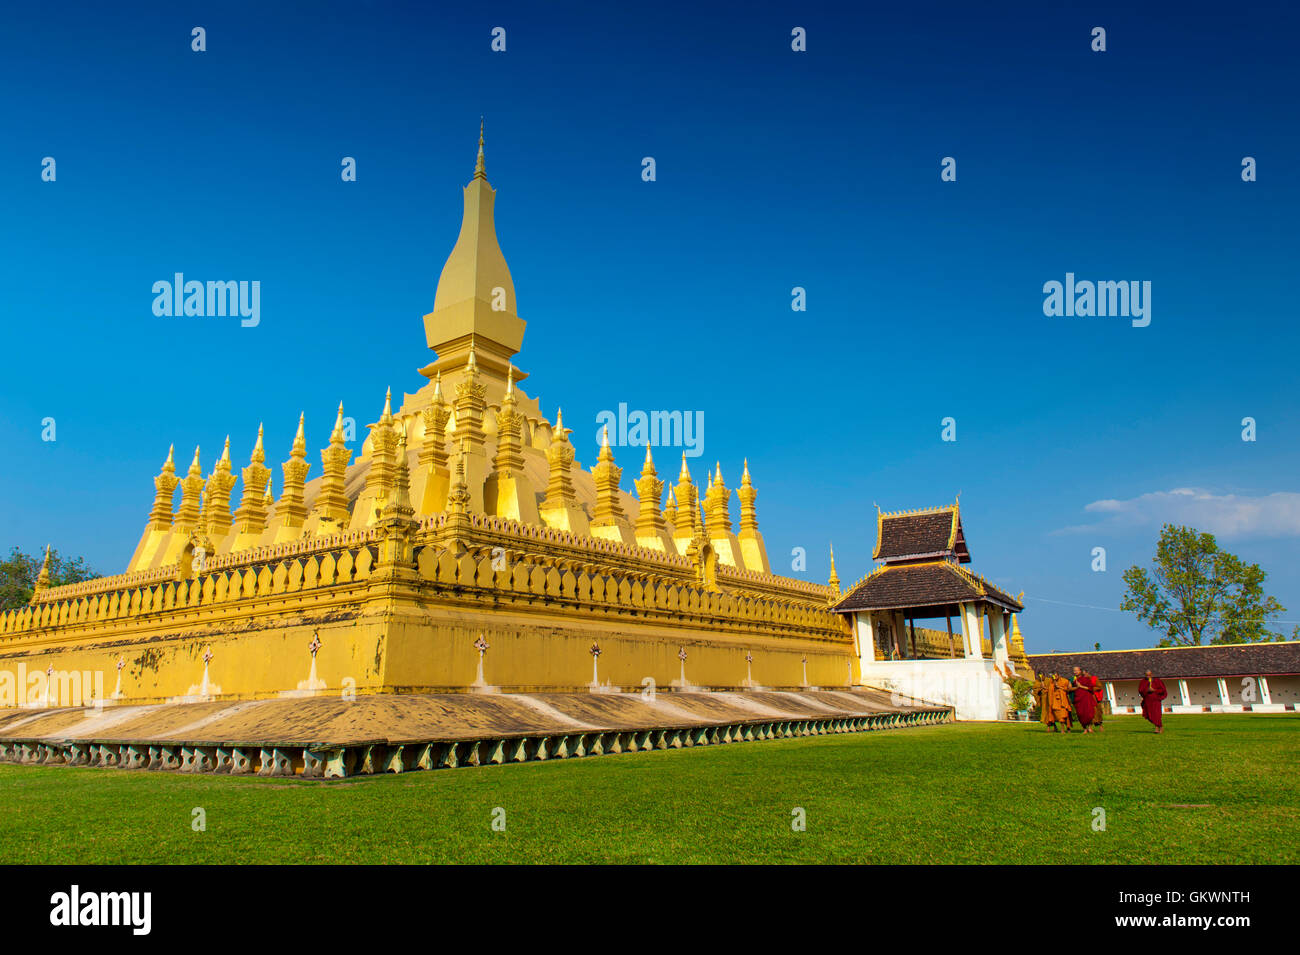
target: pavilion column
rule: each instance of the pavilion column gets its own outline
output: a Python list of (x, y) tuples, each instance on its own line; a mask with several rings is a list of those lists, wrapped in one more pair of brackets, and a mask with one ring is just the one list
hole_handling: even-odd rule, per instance
[(1118, 704), (1114, 684), (1108, 681), (1104, 686), (1108, 700), (1114, 713), (1118, 713)]
[(981, 613), (979, 605), (974, 603), (964, 603), (959, 605), (965, 648), (965, 657), (969, 659), (983, 659), (981, 642), (982, 638), (982, 624)]
[(1220, 699), (1221, 705), (1225, 706), (1229, 705), (1230, 701), (1225, 678), (1219, 678), (1216, 680)]
[(1260, 675), (1257, 680), (1257, 684), (1259, 691), (1260, 702), (1265, 705), (1271, 705), (1271, 696), (1266, 676)]
[(906, 628), (902, 611), (893, 611), (891, 615), (892, 629), (894, 636), (894, 640), (900, 660), (908, 657)]
[(1004, 670), (1010, 665), (1004, 614), (992, 607), (989, 614), (990, 640), (993, 659), (997, 667)]
[(876, 658), (876, 648), (873, 615), (869, 612), (859, 612), (854, 614), (860, 661), (861, 663), (874, 662)]
[(1182, 704), (1184, 706), (1190, 706), (1190, 698), (1188, 686), (1186, 680), (1181, 679), (1178, 681)]

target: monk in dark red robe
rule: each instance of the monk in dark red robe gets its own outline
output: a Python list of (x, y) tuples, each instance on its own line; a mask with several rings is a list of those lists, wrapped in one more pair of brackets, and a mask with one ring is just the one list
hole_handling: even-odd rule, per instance
[(1096, 713), (1095, 680), (1083, 674), (1081, 668), (1077, 666), (1073, 668), (1074, 678), (1070, 685), (1074, 707), (1080, 723), (1084, 728), (1084, 733), (1091, 733), (1093, 729), (1092, 725), (1095, 719)]
[(1143, 716), (1156, 727), (1155, 732), (1158, 734), (1163, 732), (1162, 717), (1162, 701), (1167, 697), (1167, 692), (1164, 682), (1153, 676), (1152, 671), (1147, 670), (1144, 678), (1139, 682), (1138, 691), (1142, 701)]

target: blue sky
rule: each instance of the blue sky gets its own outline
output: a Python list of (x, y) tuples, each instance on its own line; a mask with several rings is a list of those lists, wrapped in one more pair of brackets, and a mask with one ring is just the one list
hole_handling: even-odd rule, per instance
[[(227, 432), (237, 465), (245, 463), (259, 420), (277, 473), (303, 409), (311, 448), (323, 446), (339, 399), (362, 423), (377, 416), (386, 387), (415, 392), (429, 358), (421, 322), (456, 234), (481, 114), (486, 116), (488, 176), (497, 188), (497, 227), (528, 328), (519, 362), (548, 415), (561, 404), (584, 463), (594, 463), (596, 413), (614, 408), (695, 410), (705, 414), (705, 454), (734, 486), (747, 455), (774, 570), (789, 572), (791, 549), (808, 549), (808, 576), (824, 581), (830, 540), (846, 583), (870, 570), (876, 512), (961, 501), (974, 569), (1027, 599), (1022, 625), (1030, 651), (1147, 646), (1154, 638), (1118, 608), (1124, 567), (1149, 560), (1162, 519), (1195, 524), (1270, 572), (1269, 588), (1300, 622), (1300, 499), (1295, 402), (1297, 210), (1295, 13), (1281, 4), (1132, 11), (1127, 4), (938, 5), (870, 11), (800, 3), (729, 7), (490, 4), (471, 11), (431, 4), (184, 4), (7, 9), (0, 24), (2, 321), (0, 544), (84, 554), (103, 573), (124, 569), (152, 502), (152, 479), (173, 440), (181, 469), (198, 443), (208, 472)], [(153, 316), (151, 285), (180, 271), (192, 278), (260, 280), (262, 322)], [(1152, 321), (1044, 317), (1042, 285), (1066, 276), (1152, 282)], [(791, 312), (791, 287), (807, 288), (808, 312)], [(790, 51), (792, 27), (807, 28), (808, 52)], [(357, 158), (357, 182), (340, 181), (341, 157)], [(191, 27), (207, 28), (207, 52), (190, 50)], [(1257, 158), (1258, 182), (1240, 180), (1243, 156)], [(940, 182), (942, 157), (957, 159), (957, 182)], [(1107, 52), (1090, 51), (1092, 27), (1107, 29)], [(1091, 571), (1093, 547), (1107, 548), (1107, 572)], [(1244, 416), (1257, 419), (1258, 441), (1240, 440)], [(643, 156), (656, 158), (657, 181), (641, 181)], [(57, 181), (40, 180), (44, 156), (56, 158)], [(506, 28), (506, 52), (489, 50), (495, 26)], [(957, 441), (939, 439), (947, 416), (957, 419)], [(57, 441), (41, 441), (44, 417), (56, 419)]]

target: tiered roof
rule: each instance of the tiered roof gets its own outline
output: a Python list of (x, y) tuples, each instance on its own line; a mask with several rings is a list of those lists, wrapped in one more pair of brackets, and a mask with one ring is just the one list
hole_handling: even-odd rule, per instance
[(940, 558), (954, 558), (963, 564), (971, 561), (960, 519), (959, 504), (954, 504), (942, 507), (894, 512), (878, 512), (878, 534), (873, 559), (892, 563)]
[(832, 609), (844, 613), (867, 610), (912, 610), (919, 616), (941, 616), (955, 611), (955, 605), (962, 603), (989, 603), (1012, 612), (1024, 610), (1020, 601), (960, 565), (971, 561), (960, 519), (959, 504), (908, 511), (878, 512), (878, 537), (873, 557), (885, 562), (852, 588)]

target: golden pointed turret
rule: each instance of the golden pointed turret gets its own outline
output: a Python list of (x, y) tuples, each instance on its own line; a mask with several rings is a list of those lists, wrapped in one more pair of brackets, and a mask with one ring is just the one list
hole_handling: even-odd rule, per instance
[(42, 565), (35, 580), (33, 592), (28, 603), (36, 603), (39, 595), (49, 588), (51, 576), (51, 546), (47, 544)]
[(329, 445), (321, 451), (322, 467), (322, 477), (311, 513), (304, 527), (308, 533), (329, 534), (347, 528), (349, 519), (348, 500), (345, 490), (346, 470), (353, 452), (345, 446), (344, 407), (340, 401), (335, 424), (331, 433)]
[(833, 547), (833, 542), (830, 546), (830, 572), (828, 584), (837, 596), (841, 591), (840, 582), (836, 571)]
[[(1008, 656), (1017, 667), (1028, 669), (1029, 665), (1024, 645), (1024, 639), (1019, 627), (1017, 614), (1011, 613), (1011, 627), (1010, 644)], [(1017, 599), (1023, 602), (1023, 590)]]
[(174, 535), (182, 536), (187, 535), (197, 527), (199, 521), (204, 484), (200, 462), (200, 448), (196, 446), (194, 456), (185, 478), (181, 480), (182, 501), (172, 522), (172, 530)]
[(619, 494), (622, 469), (616, 465), (613, 453), (609, 443), (608, 426), (602, 430), (602, 441), (597, 463), (591, 471), (596, 488), (596, 501), (590, 526), (593, 536), (632, 544), (635, 540), (635, 535), (623, 509)]
[(587, 534), (589, 530), (587, 517), (577, 498), (570, 471), (575, 458), (575, 451), (568, 437), (571, 431), (563, 426), (562, 409), (558, 411), (550, 445), (546, 452), (548, 463), (548, 483), (545, 497), (539, 509), (540, 515), (547, 525), (576, 533)]
[(268, 514), (267, 503), (271, 470), (264, 465), (265, 453), (263, 445), (263, 425), (259, 423), (256, 442), (250, 457), (250, 464), (241, 470), (244, 485), (240, 503), (234, 518), (237, 536), (231, 550), (241, 550), (256, 544), (265, 530)]
[(670, 484), (668, 487), (668, 497), (663, 510), (663, 515), (666, 525), (670, 528), (674, 528), (676, 524), (678, 508), (673, 489)]
[(758, 529), (755, 505), (756, 491), (752, 484), (747, 460), (745, 458), (741, 486), (737, 492), (741, 507), (740, 531), (737, 536), (744, 565), (747, 569), (767, 573), (771, 572), (763, 538)]
[(206, 483), (203, 498), (203, 526), (205, 532), (215, 545), (219, 543), (230, 531), (232, 524), (232, 518), (230, 509), (231, 493), (236, 480), (232, 472), (232, 462), (230, 456), (230, 439), (227, 434), (222, 453)]
[(517, 402), (513, 385), (513, 365), (508, 373), (506, 393), (503, 398), (501, 410), (496, 414), (497, 434), (497, 450), (494, 459), (494, 467), (497, 472), (523, 472), (522, 431), (525, 419), (517, 410)]
[(157, 530), (169, 529), (172, 522), (172, 503), (175, 489), (180, 480), (175, 474), (174, 453), (174, 444), (169, 446), (168, 455), (158, 475), (154, 480), (156, 492), (153, 506), (150, 512), (148, 527)]
[(464, 549), (464, 542), (470, 533), (472, 525), (469, 515), (470, 493), (466, 482), (465, 453), (457, 454), (453, 478), (447, 498), (446, 516), (439, 539), (443, 546), (457, 554)]
[(276, 506), (276, 516), (278, 524), (274, 540), (280, 542), (296, 540), (301, 537), (307, 514), (304, 498), (305, 480), (311, 466), (306, 459), (306, 447), (304, 425), (304, 414), (300, 413), (297, 429), (292, 445), (290, 459), (282, 463), (282, 491)]
[(670, 553), (675, 551), (671, 535), (668, 531), (664, 515), (660, 509), (660, 501), (665, 483), (657, 477), (650, 447), (647, 443), (645, 460), (640, 478), (635, 483), (640, 504), (635, 529), (637, 543), (642, 546)]
[(451, 416), (451, 409), (443, 396), (441, 370), (435, 376), (435, 385), (430, 404), (422, 412), (424, 431), (418, 457), (418, 470), (413, 482), (413, 499), (418, 502), (418, 512), (424, 514), (441, 512), (445, 509), (450, 485), (450, 473), (446, 448), (446, 438), (447, 426)]
[(369, 462), (365, 485), (352, 510), (350, 530), (362, 530), (379, 520), (394, 486), (398, 455), (399, 435), (404, 438), (404, 427), (396, 425), (392, 412), (391, 387), (386, 392), (382, 413), (378, 420), (370, 425)]
[(708, 523), (715, 537), (719, 531), (731, 532), (731, 523), (729, 515), (729, 506), (730, 490), (726, 488), (722, 475), (719, 461), (715, 474), (711, 475), (708, 489), (705, 496), (705, 507)]
[(174, 445), (170, 445), (166, 459), (158, 475), (154, 478), (155, 498), (144, 530), (128, 565), (128, 572), (155, 566), (167, 547), (174, 518), (172, 505), (175, 490), (180, 481), (175, 472)]
[(407, 521), (413, 517), (414, 511), (410, 495), (409, 467), (407, 461), (407, 448), (404, 430), (399, 429), (396, 448), (392, 492), (386, 500), (382, 515), (386, 521), (395, 518)]
[(531, 524), (541, 524), (536, 501), (536, 491), (524, 468), (523, 436), (525, 424), (524, 415), (517, 410), (517, 401), (513, 383), (513, 367), (508, 368), (506, 389), (500, 410), (495, 414), (497, 449), (493, 462), (493, 471), (484, 484), (484, 508), (487, 513)]
[(678, 541), (680, 551), (695, 535), (698, 508), (697, 503), (697, 490), (691, 479), (685, 452), (683, 451), (678, 481), (675, 490), (675, 496), (678, 507), (676, 514), (676, 524), (673, 537)]

